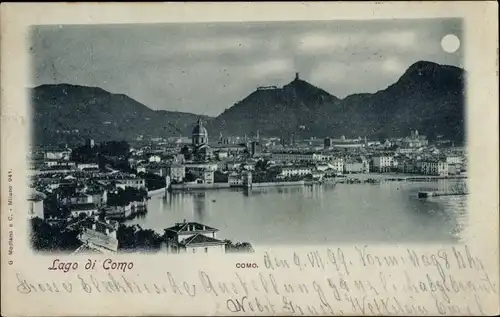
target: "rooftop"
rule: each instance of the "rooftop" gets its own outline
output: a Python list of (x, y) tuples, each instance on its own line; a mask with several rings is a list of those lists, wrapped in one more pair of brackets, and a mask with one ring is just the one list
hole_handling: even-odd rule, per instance
[(70, 207), (71, 210), (74, 211), (85, 210), (89, 210), (96, 209), (97, 208), (95, 204), (91, 203), (84, 203), (82, 204), (75, 204)]
[(219, 230), (196, 222), (183, 222), (181, 223), (176, 223), (175, 226), (170, 227), (164, 230), (172, 231), (177, 233), (196, 232), (200, 231), (201, 232), (215, 232)]
[(192, 236), (181, 241), (181, 245), (182, 244), (186, 246), (201, 245), (217, 245), (226, 244), (225, 242), (217, 239), (206, 236), (202, 234), (196, 234)]

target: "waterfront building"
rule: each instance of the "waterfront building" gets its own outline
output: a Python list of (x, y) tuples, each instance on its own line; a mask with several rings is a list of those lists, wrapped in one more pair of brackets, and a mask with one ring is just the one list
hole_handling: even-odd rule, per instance
[(242, 175), (243, 186), (247, 188), (251, 188), (253, 183), (253, 181), (252, 172), (248, 171), (244, 171)]
[(403, 159), (398, 162), (397, 171), (401, 173), (418, 173), (420, 172), (420, 168), (417, 164), (416, 160), (412, 159)]
[(282, 152), (272, 153), (271, 157), (273, 161), (290, 162), (314, 162), (327, 161), (333, 157), (330, 155), (323, 154), (312, 152), (305, 152), (291, 151), (289, 152)]
[(445, 161), (447, 160), (432, 158), (427, 158), (429, 159), (422, 160), (421, 163), (421, 173), (425, 175), (440, 176), (448, 176), (448, 171), (449, 167), (447, 162)]
[(153, 164), (148, 165), (146, 169), (146, 172), (150, 174), (154, 174), (162, 177), (166, 176), (168, 173), (168, 168), (165, 164), (151, 163)]
[(119, 188), (124, 189), (127, 187), (132, 187), (136, 189), (140, 189), (145, 187), (145, 179), (136, 177), (132, 177), (128, 176), (130, 177), (125, 177), (114, 180), (116, 181), (116, 187)]
[(394, 157), (389, 155), (377, 155), (372, 158), (373, 166), (373, 171), (376, 172), (388, 172), (392, 170), (393, 165)]
[(337, 173), (343, 173), (344, 171), (344, 159), (342, 158), (336, 157), (338, 158), (334, 158), (329, 162), (330, 168), (334, 169)]
[(181, 223), (177, 223), (172, 227), (165, 229), (165, 239), (162, 248), (165, 252), (170, 253), (225, 253), (225, 242), (217, 239), (216, 234), (219, 230), (197, 222), (187, 222), (185, 221)]
[(302, 176), (311, 175), (313, 170), (314, 170), (314, 167), (309, 165), (298, 165), (294, 166), (285, 166), (279, 167), (279, 176), (284, 178), (285, 177)]
[(170, 177), (171, 180), (177, 182), (182, 182), (185, 177), (186, 171), (186, 169), (184, 165), (173, 163), (168, 168), (168, 173), (167, 173)]
[(202, 180), (204, 184), (213, 184), (214, 182), (214, 171), (210, 170), (204, 170), (203, 173), (203, 178)]
[(461, 164), (448, 164), (448, 175), (460, 175), (462, 170), (462, 168)]
[(128, 204), (121, 206), (106, 206), (103, 210), (103, 215), (108, 219), (124, 219), (130, 217), (132, 213), (132, 205), (133, 204), (129, 203)]
[(351, 160), (347, 160), (344, 165), (344, 173), (364, 173), (365, 169), (364, 163), (359, 160), (349, 159)]
[(236, 172), (233, 172), (228, 175), (228, 183), (230, 187), (239, 187), (243, 186), (243, 179), (241, 175)]

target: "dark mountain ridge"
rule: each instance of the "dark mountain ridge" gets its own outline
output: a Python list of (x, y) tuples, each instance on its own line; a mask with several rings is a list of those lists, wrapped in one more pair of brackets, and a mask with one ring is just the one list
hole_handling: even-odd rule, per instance
[(411, 129), (417, 129), (432, 140), (439, 136), (461, 143), (465, 138), (465, 124), (464, 71), (460, 68), (422, 61), (415, 63), (393, 84), (375, 93), (354, 94), (340, 99), (298, 77), (282, 87), (260, 87), (215, 118), (187, 113), (160, 110), (156, 111), (123, 94), (112, 94), (100, 88), (65, 84), (53, 85), (42, 85), (32, 89), (32, 97), (35, 143), (40, 144), (83, 142), (84, 138), (92, 138), (97, 141), (118, 140), (133, 140), (140, 136), (147, 137), (189, 136), (193, 126), (199, 117), (206, 121), (210, 139), (217, 137), (221, 133), (225, 135), (252, 136), (259, 130), (261, 136), (276, 136), (289, 137), (292, 133), (299, 137), (320, 137), (333, 136), (380, 138), (409, 135)]
[(91, 138), (97, 141), (120, 140), (133, 140), (142, 135), (145, 139), (149, 137), (188, 135), (191, 131), (191, 127), (199, 117), (209, 121), (210, 117), (181, 112), (177, 112), (161, 110), (156, 111), (149, 108), (124, 94), (112, 94), (98, 87), (92, 87), (64, 84), (37, 86), (31, 90), (34, 126), (33, 130), (35, 144), (47, 144), (83, 142), (87, 138)]
[(409, 135), (411, 129), (417, 129), (432, 140), (439, 136), (458, 142), (463, 142), (465, 137), (464, 96), (464, 71), (458, 67), (441, 65), (431, 62), (419, 61), (410, 66), (397, 82), (378, 92), (356, 94), (340, 99), (313, 85), (297, 78), (283, 87), (270, 90), (257, 90), (211, 121), (209, 125), (209, 131), (238, 135), (255, 135), (257, 130), (263, 135), (283, 136), (288, 137), (293, 133), (297, 136), (306, 137), (314, 136), (319, 137), (331, 136), (336, 137), (343, 135), (351, 137), (365, 136), (378, 138)]

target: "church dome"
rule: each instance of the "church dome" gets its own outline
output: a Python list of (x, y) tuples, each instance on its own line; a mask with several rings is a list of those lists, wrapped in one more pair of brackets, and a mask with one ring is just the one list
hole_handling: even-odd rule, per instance
[(197, 123), (194, 127), (192, 131), (192, 135), (195, 136), (207, 136), (208, 134), (208, 133), (205, 127), (204, 127), (202, 122), (200, 118)]

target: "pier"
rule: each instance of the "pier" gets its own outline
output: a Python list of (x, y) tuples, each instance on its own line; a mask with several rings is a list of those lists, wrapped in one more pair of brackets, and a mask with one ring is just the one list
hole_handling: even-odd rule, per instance
[(422, 191), (418, 192), (418, 198), (427, 198), (431, 197), (448, 196), (459, 196), (466, 195), (469, 193), (463, 192), (464, 193), (454, 192), (448, 192), (430, 191)]

